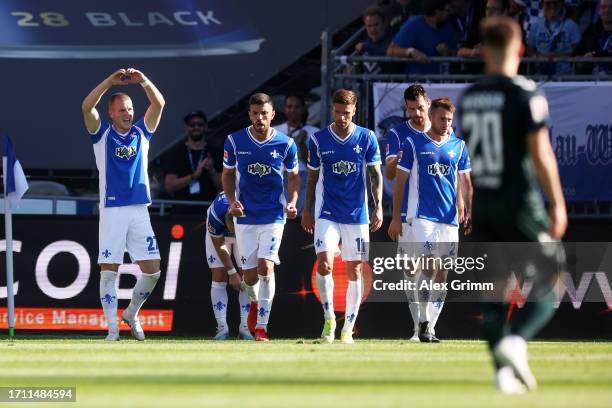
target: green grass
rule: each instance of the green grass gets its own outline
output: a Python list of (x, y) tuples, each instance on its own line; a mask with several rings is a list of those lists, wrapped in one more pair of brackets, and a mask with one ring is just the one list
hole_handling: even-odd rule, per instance
[(70, 407), (154, 407), (175, 408), (205, 406), (228, 408), (245, 406), (280, 407), (441, 407), (445, 406), (462, 407), (609, 407), (612, 400), (612, 342), (531, 342), (529, 347), (531, 366), (539, 381), (539, 391), (527, 395), (510, 397), (497, 394), (492, 385), (493, 372), (484, 342), (471, 341), (446, 341), (441, 344), (416, 344), (398, 340), (358, 340), (355, 345), (316, 344), (311, 340), (279, 340), (264, 344), (252, 342), (161, 339), (149, 339), (144, 343), (128, 340), (108, 344), (100, 340), (37, 338), (0, 341), (0, 386), (77, 386), (77, 403), (65, 403)]

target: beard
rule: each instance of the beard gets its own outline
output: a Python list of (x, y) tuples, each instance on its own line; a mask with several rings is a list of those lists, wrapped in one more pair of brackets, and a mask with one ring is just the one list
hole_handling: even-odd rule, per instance
[(190, 134), (189, 137), (192, 141), (198, 142), (204, 138), (205, 137), (205, 133), (203, 132), (196, 134)]

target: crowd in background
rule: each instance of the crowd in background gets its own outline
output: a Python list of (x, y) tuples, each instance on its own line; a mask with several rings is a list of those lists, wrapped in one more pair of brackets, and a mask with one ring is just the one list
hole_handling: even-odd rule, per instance
[[(363, 63), (358, 69), (368, 73), (391, 73), (404, 72), (409, 75), (460, 73), (473, 73), (468, 64), (450, 64), (431, 61), (431, 57), (447, 57), (480, 58), (480, 36), (479, 29), (481, 20), (489, 16), (506, 15), (515, 19), (522, 26), (525, 56), (548, 57), (562, 57), (583, 56), (612, 57), (612, 0), (382, 0), (367, 9), (362, 16), (366, 35), (355, 45), (355, 53), (359, 55), (405, 57), (412, 59), (401, 67), (391, 63)], [(599, 70), (612, 75), (612, 64), (571, 64), (567, 62), (537, 63), (530, 72), (550, 75), (577, 74), (590, 74)]]

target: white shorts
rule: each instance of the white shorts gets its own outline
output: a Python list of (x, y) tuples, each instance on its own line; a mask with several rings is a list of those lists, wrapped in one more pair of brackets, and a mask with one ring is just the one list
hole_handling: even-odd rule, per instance
[(123, 264), (125, 250), (129, 253), (132, 262), (146, 260), (161, 259), (156, 238), (151, 225), (148, 209), (146, 205), (131, 205), (128, 206), (101, 208), (99, 222), (99, 249), (98, 264)]
[(276, 264), (280, 264), (278, 254), (283, 234), (284, 224), (279, 223), (263, 224), (259, 225), (251, 224), (241, 224), (235, 223), (235, 230), (236, 240), (240, 254), (240, 258), (239, 263), (242, 269), (248, 269), (257, 268), (257, 259), (266, 259), (272, 261)]
[(368, 261), (367, 246), (369, 242), (369, 224), (343, 224), (320, 218), (315, 221), (314, 236), (315, 252), (318, 254), (322, 252), (328, 252), (337, 253), (340, 240), (342, 244), (341, 252), (343, 261)]
[(415, 244), (414, 248), (413, 256), (430, 255), (441, 257), (457, 257), (458, 237), (458, 227), (452, 225), (439, 223), (417, 218), (413, 218), (408, 223), (410, 226), (408, 234), (409, 236), (408, 241)]
[[(207, 229), (205, 236), (205, 252), (208, 265), (210, 269), (215, 268), (224, 268), (224, 265), (219, 256), (213, 244), (211, 236)], [(233, 256), (235, 261), (239, 263), (240, 258), (236, 241), (236, 237), (225, 237), (224, 240), (229, 253)]]

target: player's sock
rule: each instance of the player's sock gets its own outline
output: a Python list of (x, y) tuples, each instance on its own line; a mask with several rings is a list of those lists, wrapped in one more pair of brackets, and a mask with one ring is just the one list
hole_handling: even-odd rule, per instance
[(333, 303), (334, 289), (334, 281), (331, 273), (327, 275), (320, 275), (317, 271), (316, 278), (317, 285), (321, 298), (321, 303), (323, 308), (325, 320), (335, 320), (334, 307)]
[(362, 297), (362, 294), (361, 279), (354, 281), (349, 280), (346, 295), (346, 307), (345, 320), (344, 325), (342, 330), (352, 333), (353, 329), (358, 313)]
[(161, 274), (161, 270), (152, 274), (142, 273), (138, 279), (133, 291), (131, 302), (124, 312), (124, 316), (129, 320), (133, 320), (137, 316), (138, 312), (153, 290)]
[[(483, 313), (483, 322), (482, 324), (484, 336), (488, 343), (490, 350), (493, 351), (495, 347), (499, 342), (509, 331), (509, 327), (506, 322), (507, 307), (504, 303), (498, 302), (484, 302), (481, 306)], [(501, 367), (498, 361), (494, 359), (494, 364), (497, 370)]]
[(429, 323), (429, 327), (432, 334), (435, 334), (435, 326), (440, 315), (445, 302), (447, 291), (442, 289), (436, 289), (431, 292), (432, 301), (428, 303), (428, 309), (430, 318)]
[(257, 328), (266, 328), (267, 326), (275, 292), (275, 276), (273, 274), (267, 276), (259, 275), (258, 309)]
[(254, 284), (255, 285), (250, 285), (243, 281), (245, 289), (249, 298), (251, 302), (256, 302), (258, 301), (259, 281)]
[(419, 305), (419, 323), (428, 322), (430, 321), (429, 309), (428, 305), (430, 301), (430, 292), (427, 288), (431, 286), (431, 277), (425, 275), (422, 272), (417, 280), (417, 293)]
[(244, 282), (242, 282), (238, 298), (240, 307), (240, 326), (246, 328), (247, 326), (247, 320), (250, 307), (250, 299)]
[(545, 287), (532, 289), (533, 300), (529, 299), (521, 309), (514, 309), (515, 316), (513, 316), (510, 331), (512, 334), (516, 334), (526, 340), (532, 339), (550, 320), (554, 314), (554, 302), (556, 298), (554, 290), (548, 285)]
[[(418, 291), (414, 289), (406, 289), (405, 291), (409, 304), (409, 308), (413, 323), (414, 323), (415, 331), (418, 330), (419, 320), (419, 314)], [(409, 281), (417, 283), (412, 275), (406, 275), (406, 277)]]
[(227, 282), (217, 282), (213, 281), (211, 284), (211, 301), (214, 314), (215, 318), (217, 322), (217, 331), (221, 331), (227, 328), (227, 322), (226, 318), (227, 312), (228, 296), (226, 286), (227, 288)]
[(117, 314), (117, 307), (118, 303), (115, 283), (117, 278), (117, 274), (116, 272), (104, 270), (105, 271), (101, 271), (100, 280), (100, 299), (104, 314), (108, 325), (109, 331), (118, 331)]

